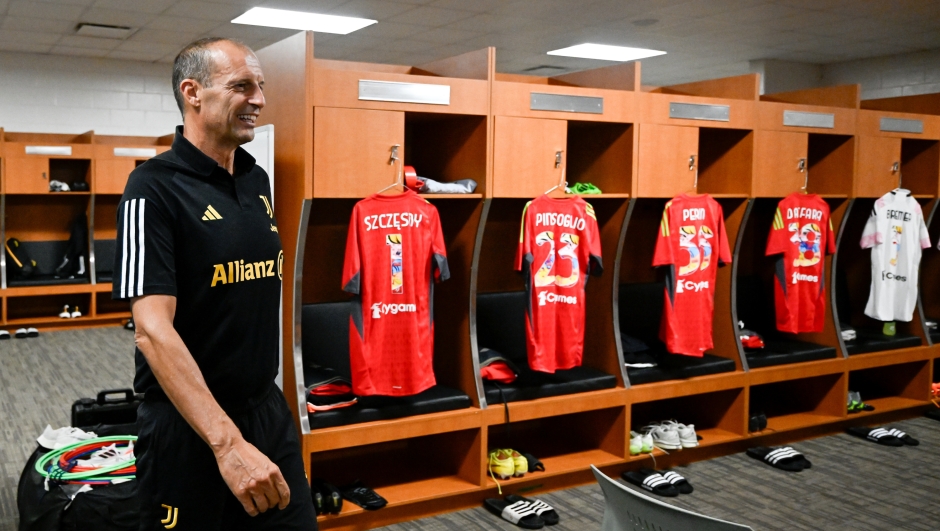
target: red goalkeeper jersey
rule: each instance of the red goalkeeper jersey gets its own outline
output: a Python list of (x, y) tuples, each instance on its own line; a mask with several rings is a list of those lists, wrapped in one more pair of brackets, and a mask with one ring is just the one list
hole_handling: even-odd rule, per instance
[(661, 322), (660, 335), (670, 353), (701, 357), (705, 351), (713, 347), (712, 328), (716, 274), (718, 266), (732, 262), (720, 204), (708, 195), (690, 196), (683, 194), (668, 202), (665, 207), (654, 256), (653, 266), (669, 266), (665, 290), (664, 314)]
[(350, 366), (354, 393), (359, 396), (372, 395), (406, 396), (416, 394), (436, 384), (433, 368), (433, 343), (434, 331), (432, 309), (433, 281), (450, 278), (438, 209), (410, 190), (399, 195), (387, 196), (376, 194), (357, 203), (354, 207), (349, 226), (343, 275), (343, 289), (356, 295), (350, 325)]
[(819, 332), (823, 329), (825, 312), (824, 253), (833, 254), (835, 250), (835, 239), (831, 223), (829, 205), (815, 194), (793, 193), (779, 202), (767, 244), (766, 255), (780, 254), (775, 270), (775, 300), (777, 329), (783, 332), (795, 333), (804, 332)]
[(558, 199), (543, 195), (527, 203), (524, 211), (515, 267), (524, 273), (528, 298), (526, 321), (527, 351), (530, 368), (537, 371), (552, 373), (559, 369), (569, 369), (580, 365), (582, 360), (585, 316), (585, 288), (589, 274), (599, 275), (602, 271), (601, 248), (597, 222), (592, 206), (579, 197)]

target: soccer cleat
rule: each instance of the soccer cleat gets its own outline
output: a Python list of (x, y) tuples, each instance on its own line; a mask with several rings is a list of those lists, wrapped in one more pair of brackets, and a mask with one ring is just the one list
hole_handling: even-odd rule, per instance
[(490, 452), (489, 457), (489, 469), (492, 476), (502, 479), (510, 479), (515, 473), (515, 464), (511, 453), (502, 449)]
[(640, 434), (631, 430), (630, 435), (630, 446), (629, 444), (630, 455), (638, 455), (642, 452), (643, 440), (642, 442), (643, 435)]
[(506, 449), (505, 452), (509, 453), (512, 457), (514, 468), (513, 477), (523, 477), (527, 471), (528, 473), (528, 463), (526, 458), (520, 453), (511, 449)]
[(69, 310), (69, 306), (65, 305), (62, 312), (60, 312), (59, 317), (65, 319), (71, 318), (71, 314)]
[(74, 310), (75, 311), (71, 311), (70, 318), (78, 318), (82, 316), (82, 314), (78, 306), (76, 306)]
[(677, 430), (673, 427), (665, 425), (651, 425), (644, 428), (644, 432), (652, 438), (653, 442), (653, 446), (662, 450), (677, 450), (682, 448), (682, 444), (679, 437)]

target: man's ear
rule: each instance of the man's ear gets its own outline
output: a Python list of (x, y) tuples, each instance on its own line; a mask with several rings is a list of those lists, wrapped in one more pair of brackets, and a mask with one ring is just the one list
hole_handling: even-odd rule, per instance
[(199, 107), (201, 102), (200, 95), (201, 87), (198, 82), (192, 79), (184, 79), (180, 84), (180, 91), (185, 101), (191, 106), (197, 108)]

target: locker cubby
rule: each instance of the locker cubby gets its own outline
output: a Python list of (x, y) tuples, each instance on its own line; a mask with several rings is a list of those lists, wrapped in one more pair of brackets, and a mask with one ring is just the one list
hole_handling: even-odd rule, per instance
[(634, 125), (625, 123), (597, 122), (568, 120), (567, 125), (566, 181), (569, 187), (577, 183), (590, 183), (595, 185), (605, 194), (630, 194), (632, 189), (632, 172), (634, 157)]
[[(838, 340), (831, 310), (831, 256), (826, 256), (823, 276), (819, 281), (823, 283), (827, 292), (823, 331), (794, 334), (777, 331), (775, 303), (775, 283), (781, 282), (776, 273), (782, 273), (781, 254), (766, 256), (766, 249), (769, 236), (780, 198), (757, 198), (752, 200), (739, 248), (735, 270), (736, 314), (746, 329), (759, 332), (766, 346), (762, 349), (752, 349), (742, 348), (750, 369), (840, 357)], [(848, 204), (848, 199), (830, 198), (825, 200), (830, 210), (830, 218), (837, 234), (838, 228)], [(783, 279), (788, 285), (792, 284), (790, 279)]]
[(739, 438), (745, 434), (745, 389), (739, 388), (632, 404), (630, 420), (632, 430), (639, 431), (645, 426), (668, 420), (674, 420), (687, 425), (694, 425), (697, 435), (701, 437), (698, 445), (703, 446), (718, 444)]
[[(364, 445), (322, 450), (309, 454), (314, 478), (321, 478), (335, 486), (343, 486), (358, 480), (374, 490), (388, 501), (387, 511), (399, 505), (420, 501), (435, 497), (466, 493), (479, 488), (481, 466), (480, 459), (481, 429), (471, 429)], [(361, 507), (346, 501), (339, 517), (362, 512)], [(415, 466), (416, 456), (433, 456), (433, 466)], [(320, 520), (338, 518), (335, 516), (321, 516)]]
[(130, 304), (128, 301), (116, 301), (112, 299), (112, 294), (110, 290), (95, 293), (95, 316), (99, 318), (120, 318), (125, 319), (131, 317)]
[(925, 404), (929, 397), (931, 377), (929, 360), (887, 366), (849, 371), (849, 390), (859, 392), (863, 402), (875, 408), (872, 413), (880, 413)]
[[(404, 164), (415, 167), (418, 176), (432, 179), (444, 183), (465, 179), (472, 179), (478, 184), (472, 196), (481, 197), (486, 188), (487, 142), (487, 116), (430, 113), (406, 112), (404, 120)], [(435, 197), (432, 193), (427, 197)]]
[[(667, 199), (640, 198), (635, 200), (625, 235), (624, 246), (625, 251), (621, 258), (620, 283), (618, 295), (620, 335), (625, 360), (630, 361), (632, 348), (639, 348), (631, 339), (638, 340), (650, 348), (642, 354), (653, 357), (658, 366), (651, 368), (627, 368), (629, 384), (634, 385), (735, 371), (742, 367), (734, 336), (735, 328), (729, 311), (731, 292), (731, 264), (719, 268), (716, 279), (712, 334), (715, 347), (700, 358), (667, 353), (658, 336), (663, 312), (666, 268), (652, 266), (655, 248)], [(722, 207), (729, 247), (733, 252), (740, 225), (748, 202), (743, 198), (716, 197)]]
[[(57, 294), (26, 296), (7, 296), (7, 304), (6, 325), (11, 326), (31, 326), (52, 325), (91, 319), (91, 293), (63, 293)], [(58, 316), (67, 304), (72, 311), (77, 305), (84, 316), (74, 319), (63, 319)]]
[[(626, 410), (622, 407), (617, 407), (495, 425), (488, 428), (487, 451), (502, 448), (509, 448), (534, 455), (545, 465), (545, 472), (530, 473), (522, 477), (499, 482), (505, 489), (508, 484), (529, 481), (537, 481), (545, 476), (587, 469), (592, 464), (599, 466), (621, 462), (626, 458)], [(495, 489), (496, 485), (491, 476), (487, 475), (487, 485)]]
[[(919, 280), (920, 304), (925, 320), (935, 323), (940, 322), (940, 275), (929, 273), (940, 270), (940, 252), (934, 244), (928, 248), (923, 250)], [(940, 233), (940, 216), (937, 211), (940, 203), (934, 199), (924, 210), (924, 214), (927, 218), (928, 232), (931, 236), (931, 240), (935, 241)], [(936, 327), (930, 328), (925, 322), (925, 331), (934, 345), (940, 343), (940, 328)]]
[(937, 195), (940, 188), (940, 141), (905, 138), (901, 140), (901, 149), (900, 182), (901, 186), (910, 190), (916, 196), (927, 196), (932, 197)]
[(86, 263), (86, 275), (74, 278), (55, 278), (55, 270), (60, 264), (67, 249), (72, 222), (80, 215), (86, 215), (89, 207), (90, 194), (62, 194), (32, 195), (8, 195), (4, 198), (5, 238), (17, 238), (21, 243), (22, 247), (31, 258), (37, 262), (36, 270), (30, 277), (23, 279), (13, 277), (11, 270), (7, 268), (7, 287), (86, 283), (90, 282)]
[(698, 192), (720, 195), (728, 194), (745, 196), (749, 194), (752, 175), (754, 144), (754, 131), (703, 127), (699, 129), (698, 150)]
[(845, 373), (838, 373), (751, 386), (749, 390), (749, 417), (763, 412), (768, 420), (767, 431), (782, 431), (812, 426), (840, 420), (846, 415)]
[[(91, 159), (53, 159), (49, 159), (49, 176), (50, 180), (56, 180), (66, 184), (71, 188), (75, 182), (89, 184), (91, 180)], [(69, 192), (55, 192), (58, 193), (82, 193), (71, 191)]]
[(810, 133), (808, 137), (807, 168), (807, 191), (825, 196), (849, 196), (853, 190), (853, 180), (855, 164), (855, 136), (841, 135)]
[(613, 287), (613, 265), (620, 232), (628, 204), (624, 198), (583, 196), (594, 208), (600, 232), (603, 262), (606, 268), (600, 277), (588, 278), (585, 293), (586, 301), (583, 357), (581, 366), (551, 374), (539, 373), (528, 369), (525, 324), (526, 293), (523, 274), (515, 270), (515, 260), (519, 242), (522, 217), (527, 199), (492, 199), (484, 225), (479, 253), (476, 298), (476, 338), (479, 349), (491, 349), (512, 360), (520, 369), (520, 378), (511, 384), (496, 385), (481, 381), (487, 404), (494, 407), (499, 403), (533, 399), (612, 388), (622, 384), (622, 374), (614, 340), (614, 324), (609, 311)]
[[(859, 244), (865, 224), (874, 206), (875, 198), (857, 198), (852, 203), (845, 222), (836, 260), (835, 300), (840, 325), (848, 325), (856, 330), (857, 339), (850, 341), (843, 341), (847, 354), (852, 355), (914, 347), (924, 344), (924, 334), (916, 308), (911, 322), (896, 321), (896, 336), (887, 336), (882, 333), (883, 322), (865, 316), (864, 311), (871, 291), (871, 249), (861, 249)], [(923, 205), (926, 200), (919, 200)]]

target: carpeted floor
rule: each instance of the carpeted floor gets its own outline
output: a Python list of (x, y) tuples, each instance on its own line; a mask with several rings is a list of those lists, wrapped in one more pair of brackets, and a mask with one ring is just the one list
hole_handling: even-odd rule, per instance
[[(887, 448), (843, 434), (792, 444), (813, 462), (813, 468), (796, 474), (779, 471), (740, 454), (698, 463), (678, 469), (695, 486), (695, 493), (662, 500), (715, 517), (746, 524), (760, 531), (841, 530), (845, 531), (940, 530), (940, 422), (919, 418), (893, 424), (921, 440), (919, 447)], [(133, 377), (133, 334), (118, 327), (88, 330), (46, 333), (38, 338), (0, 341), (0, 489), (0, 531), (17, 531), (16, 486), (23, 464), (35, 447), (35, 439), (47, 423), (57, 427), (69, 424), (70, 405), (77, 397), (92, 396), (100, 389), (130, 387)], [(562, 520), (552, 531), (586, 531), (599, 528), (605, 504), (599, 486), (591, 485), (537, 496), (558, 508)], [(514, 526), (480, 508), (385, 527), (386, 531), (515, 530)]]

